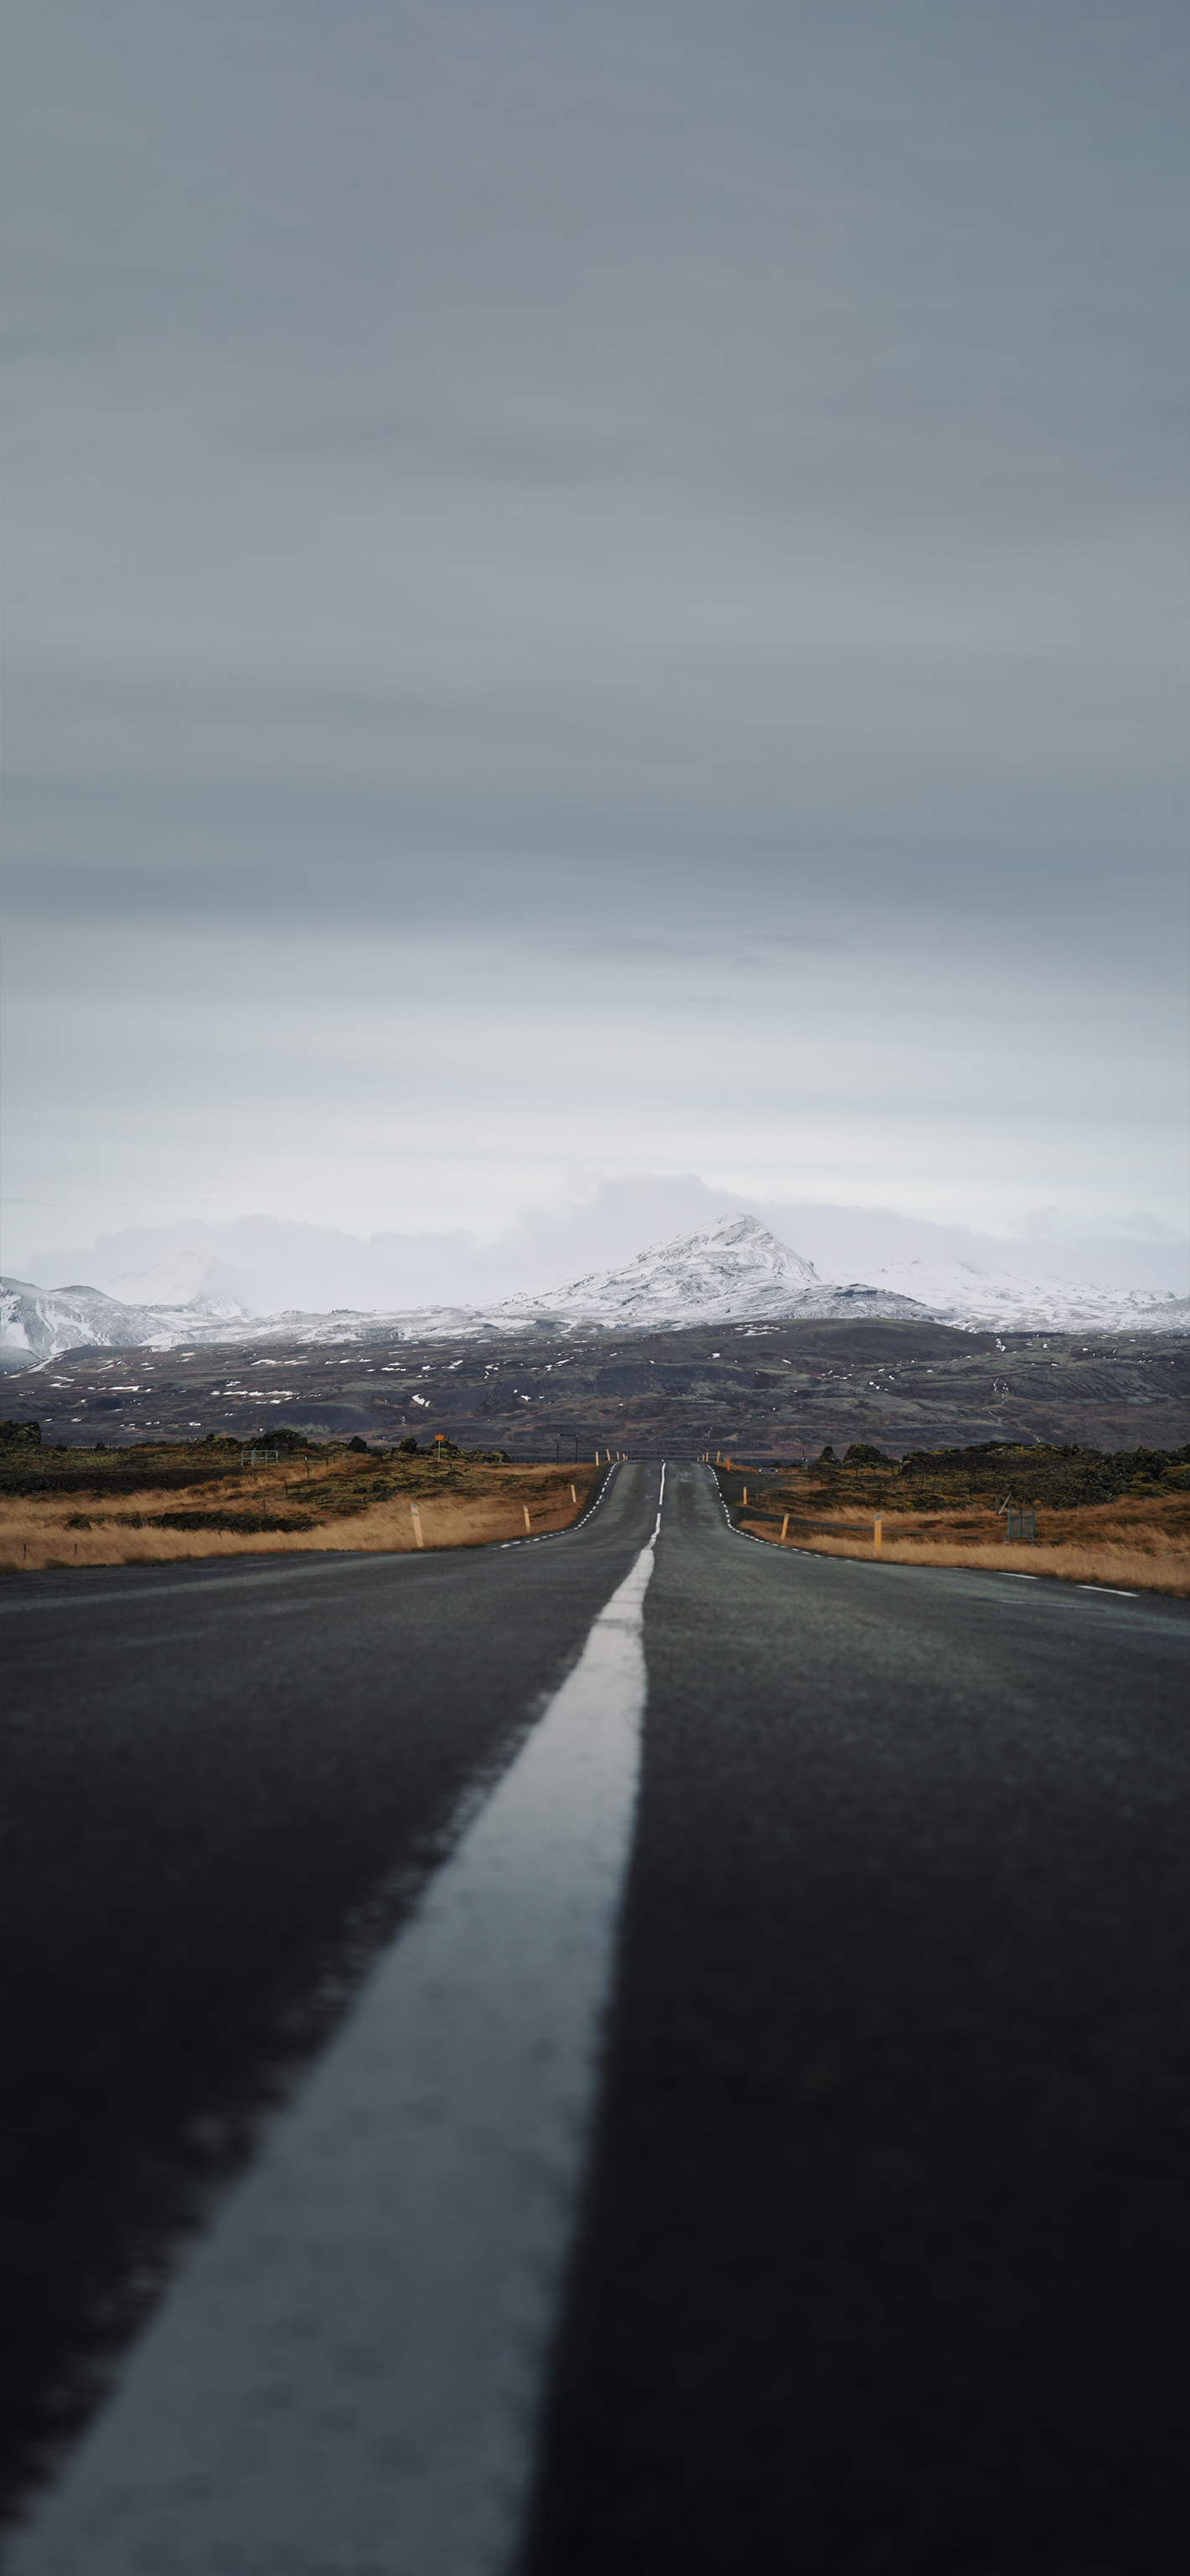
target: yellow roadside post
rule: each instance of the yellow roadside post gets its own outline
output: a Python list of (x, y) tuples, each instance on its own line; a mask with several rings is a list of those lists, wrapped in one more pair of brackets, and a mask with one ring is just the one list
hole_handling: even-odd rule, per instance
[(880, 1554), (882, 1550), (882, 1516), (877, 1516), (874, 1523), (874, 1550), (876, 1554)]
[(577, 1503), (577, 1495), (575, 1485), (572, 1483), (570, 1487), (572, 1502)]
[(528, 1506), (523, 1504), (522, 1506), (526, 1531), (530, 1529), (530, 1516)]
[(790, 1515), (786, 1514), (783, 1518), (781, 1532), (781, 1542), (785, 1541), (789, 1524)]

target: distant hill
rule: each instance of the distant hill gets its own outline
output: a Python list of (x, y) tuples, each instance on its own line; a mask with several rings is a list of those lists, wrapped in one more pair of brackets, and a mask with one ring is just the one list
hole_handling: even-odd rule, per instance
[(960, 1264), (936, 1268), (914, 1261), (884, 1265), (872, 1281), (843, 1284), (822, 1281), (813, 1266), (750, 1216), (725, 1216), (715, 1223), (648, 1248), (620, 1268), (587, 1275), (533, 1297), (517, 1295), (487, 1308), (435, 1307), (389, 1312), (337, 1309), (328, 1314), (285, 1313), (257, 1318), (231, 1297), (205, 1294), (183, 1303), (128, 1304), (84, 1284), (50, 1290), (11, 1278), (0, 1282), (0, 1356), (6, 1369), (24, 1368), (84, 1347), (170, 1350), (274, 1341), (311, 1346), (401, 1341), (469, 1340), (594, 1328), (622, 1332), (756, 1321), (873, 1319), (942, 1322), (962, 1329), (1109, 1333), (1190, 1331), (1190, 1299), (1021, 1279)]

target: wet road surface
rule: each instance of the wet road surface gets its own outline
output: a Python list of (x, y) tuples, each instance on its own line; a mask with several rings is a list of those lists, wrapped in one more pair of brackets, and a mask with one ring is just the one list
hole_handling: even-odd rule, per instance
[[(731, 1532), (707, 1472), (672, 1464), (642, 1607), (645, 1674), (639, 1802), (609, 1986), (605, 2045), (529, 2457), (516, 2560), (535, 2576), (655, 2569), (764, 2576), (771, 2570), (1114, 2576), (1181, 2567), (1188, 2531), (1179, 2450), (1187, 2386), (1188, 1900), (1185, 1605), (1012, 1579), (778, 1555)], [(538, 1546), (425, 1557), (39, 1577), (6, 1593), (10, 2139), (11, 2475), (86, 2412), (109, 2354), (176, 2266), (181, 2235), (253, 2154), (262, 2122), (338, 2025), (371, 1960), (410, 1922), (519, 1758), (653, 1531), (658, 1470), (622, 1468), (585, 1528)], [(409, 2562), (392, 2512), (388, 2538), (277, 2558), (260, 2538), (244, 2567), (402, 2571)], [(20, 2563), (56, 2575), (53, 2540), (35, 2518)], [(203, 2568), (201, 2535), (161, 2565)]]

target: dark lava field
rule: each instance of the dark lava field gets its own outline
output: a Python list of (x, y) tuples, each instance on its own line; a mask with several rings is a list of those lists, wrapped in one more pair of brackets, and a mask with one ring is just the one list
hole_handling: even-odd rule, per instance
[(693, 1455), (706, 1448), (790, 1459), (867, 1440), (895, 1454), (912, 1449), (1033, 1440), (1106, 1449), (1179, 1446), (1190, 1437), (1190, 1337), (974, 1333), (902, 1321), (825, 1321), (687, 1328), (666, 1332), (492, 1341), (298, 1346), (252, 1344), (174, 1352), (80, 1351), (5, 1377), (0, 1399), (5, 1416), (39, 1421), (45, 1443), (88, 1446), (221, 1433), (245, 1438), (281, 1424), (318, 1439), (360, 1436), (387, 1446), (414, 1433), (425, 1444), (438, 1430), (463, 1447), (498, 1447), (529, 1458), (609, 1447), (633, 1454)]

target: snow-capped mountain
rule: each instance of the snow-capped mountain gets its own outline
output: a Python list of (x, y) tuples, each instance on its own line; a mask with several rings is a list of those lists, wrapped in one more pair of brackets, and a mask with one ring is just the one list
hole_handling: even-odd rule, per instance
[(442, 1306), (386, 1312), (340, 1309), (324, 1315), (289, 1311), (267, 1317), (252, 1316), (234, 1298), (208, 1291), (185, 1302), (130, 1304), (85, 1285), (52, 1290), (16, 1280), (0, 1281), (0, 1353), (8, 1370), (38, 1364), (83, 1347), (168, 1349), (277, 1341), (305, 1345), (474, 1339), (586, 1328), (621, 1331), (816, 1319), (874, 1318), (945, 1322), (960, 1328), (1108, 1332), (1190, 1330), (1190, 1301), (1143, 1291), (1117, 1292), (985, 1272), (960, 1264), (938, 1269), (913, 1261), (884, 1266), (873, 1281), (842, 1286), (821, 1280), (811, 1263), (780, 1242), (754, 1218), (731, 1216), (646, 1250), (621, 1268), (584, 1276), (537, 1297), (514, 1296), (486, 1309)]
[(647, 1249), (616, 1271), (590, 1274), (537, 1298), (512, 1298), (497, 1310), (500, 1314), (633, 1329), (805, 1316), (925, 1314), (904, 1292), (861, 1285), (842, 1288), (821, 1281), (813, 1264), (780, 1242), (755, 1217), (730, 1217)]
[(0, 1281), (0, 1365), (9, 1370), (42, 1362), (81, 1348), (194, 1349), (204, 1346), (282, 1341), (310, 1345), (456, 1337), (524, 1329), (523, 1319), (505, 1322), (466, 1308), (439, 1308), (391, 1313), (345, 1309), (323, 1314), (288, 1311), (265, 1317), (255, 1316), (234, 1298), (206, 1294), (186, 1304), (153, 1306), (127, 1304), (85, 1285), (52, 1290), (7, 1277)]
[(292, 1311), (252, 1318), (235, 1299), (205, 1294), (186, 1303), (127, 1304), (83, 1285), (53, 1291), (10, 1279), (0, 1284), (0, 1345), (8, 1368), (46, 1360), (78, 1347), (172, 1348), (278, 1340), (310, 1346), (399, 1340), (473, 1339), (545, 1329), (662, 1329), (686, 1324), (754, 1321), (787, 1316), (902, 1315), (924, 1317), (924, 1310), (898, 1291), (864, 1286), (837, 1288), (821, 1281), (812, 1264), (782, 1244), (753, 1217), (726, 1217), (709, 1227), (649, 1248), (619, 1270), (591, 1274), (535, 1297), (517, 1295), (486, 1309), (442, 1306), (389, 1312), (340, 1309), (324, 1315)]
[(0, 1280), (0, 1349), (7, 1367), (57, 1356), (69, 1349), (100, 1347), (169, 1349), (201, 1341), (242, 1340), (251, 1323), (247, 1310), (231, 1297), (199, 1297), (187, 1306), (129, 1304), (84, 1284), (51, 1290), (10, 1278)]
[(1028, 1281), (1010, 1273), (985, 1271), (965, 1263), (931, 1265), (916, 1259), (882, 1266), (875, 1271), (875, 1281), (916, 1301), (936, 1319), (967, 1329), (1087, 1331), (1097, 1334), (1144, 1331), (1182, 1331), (1190, 1329), (1190, 1299), (1143, 1290), (1108, 1290), (1049, 1279)]

